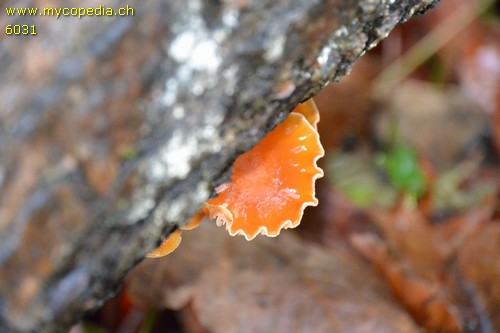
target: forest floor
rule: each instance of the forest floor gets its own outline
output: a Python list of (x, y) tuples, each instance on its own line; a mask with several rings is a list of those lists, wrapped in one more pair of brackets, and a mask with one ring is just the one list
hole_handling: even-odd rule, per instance
[(400, 26), (382, 43), (356, 63), (351, 73), (339, 83), (332, 83), (315, 97), (321, 116), (319, 131), (326, 153), (319, 163), (326, 175), (316, 183), (319, 206), (307, 208), (300, 227), (284, 231), (276, 238), (258, 237), (249, 243), (242, 237), (229, 237), (224, 229), (207, 220), (199, 228), (183, 234), (183, 242), (173, 254), (161, 259), (147, 259), (129, 274), (124, 289), (100, 310), (74, 327), (71, 332), (161, 332), (212, 333), (224, 332), (406, 332), (427, 331), (456, 332), (500, 332), (500, 326), (500, 23), (498, 2), (489, 6), (466, 0), (444, 1), (427, 14)]

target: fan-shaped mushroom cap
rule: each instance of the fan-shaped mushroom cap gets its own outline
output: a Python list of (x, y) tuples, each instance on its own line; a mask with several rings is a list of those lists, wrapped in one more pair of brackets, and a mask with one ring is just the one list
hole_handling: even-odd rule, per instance
[(146, 255), (147, 258), (157, 258), (165, 256), (171, 253), (178, 247), (181, 242), (182, 239), (181, 234), (181, 230), (176, 230), (168, 236), (168, 238), (164, 240), (160, 246)]
[(311, 98), (305, 102), (298, 105), (293, 111), (302, 114), (313, 127), (317, 130), (317, 125), (319, 121), (320, 115), (319, 117), (319, 112), (315, 103), (313, 99)]
[[(323, 175), (322, 170), (317, 167), (316, 161), (325, 154), (320, 143), (318, 133), (300, 112), (292, 112), (284, 122), (280, 124), (252, 149), (236, 159), (230, 183), (223, 184), (216, 189), (217, 196), (207, 201), (204, 207), (204, 211), (219, 224), (224, 224), (231, 235), (242, 234), (247, 240), (251, 240), (259, 233), (270, 236), (277, 236), (282, 228), (296, 227), (300, 222), (305, 206), (316, 206), (318, 202), (315, 196), (315, 180)], [(313, 125), (317, 121), (312, 112), (306, 110), (312, 120)]]

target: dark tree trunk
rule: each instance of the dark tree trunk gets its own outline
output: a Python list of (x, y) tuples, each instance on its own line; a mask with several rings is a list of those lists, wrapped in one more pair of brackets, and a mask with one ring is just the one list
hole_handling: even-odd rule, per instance
[[(85, 312), (96, 309), (117, 290), (124, 275), (173, 228), (186, 222), (207, 198), (215, 185), (227, 178), (233, 159), (251, 147), (287, 115), (294, 106), (313, 95), (327, 83), (344, 75), (356, 60), (385, 36), (395, 25), (431, 7), (437, 0), (358, 0), (281, 0), (277, 1), (263, 0), (109, 0), (106, 5), (115, 9), (127, 4), (135, 10), (135, 16), (89, 17), (84, 18), (35, 16), (6, 16), (3, 8), (21, 5), (17, 0), (6, 0), (0, 7), (0, 215), (0, 332), (63, 332)], [(38, 36), (13, 37), (3, 34), (7, 24), (35, 24)], [(30, 6), (99, 6), (97, 1), (32, 1), (22, 2)]]

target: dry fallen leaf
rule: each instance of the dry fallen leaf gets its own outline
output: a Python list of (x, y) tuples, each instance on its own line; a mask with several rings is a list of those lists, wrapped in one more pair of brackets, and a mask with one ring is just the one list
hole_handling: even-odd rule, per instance
[[(472, 279), (485, 289), (497, 289), (500, 285), (492, 276), (500, 271), (495, 268), (487, 272), (485, 263), (479, 264), (478, 257), (495, 258), (498, 254), (491, 238), (486, 249), (469, 252), (463, 249), (481, 234), (481, 230), (493, 224), (491, 218), (494, 209), (494, 197), (489, 197), (493, 200), (486, 200), (481, 206), (450, 219), (440, 225), (434, 225), (417, 209), (403, 205), (393, 211), (370, 210), (369, 214), (383, 235), (383, 239), (371, 233), (358, 234), (351, 237), (351, 241), (355, 248), (372, 262), (387, 282), (395, 296), (421, 326), (432, 331), (460, 332), (474, 324), (482, 314), (475, 307), (476, 292), (465, 291), (463, 286), (468, 284), (467, 276), (457, 275), (456, 257), (463, 259), (457, 271), (465, 270), (469, 273), (475, 271), (471, 266), (482, 268)], [(495, 296), (486, 294), (486, 298), (489, 303), (490, 314), (494, 314), (493, 305), (496, 301)], [(483, 321), (489, 323), (488, 319)]]
[(383, 104), (383, 112), (379, 113), (375, 122), (377, 137), (383, 142), (390, 143), (396, 133), (398, 142), (410, 146), (416, 151), (418, 155), (430, 159), (437, 170), (445, 170), (455, 165), (458, 159), (472, 142), (477, 141), (488, 124), (488, 118), (477, 106), (468, 99), (458, 87), (452, 85), (441, 87), (423, 81), (413, 80), (408, 80), (398, 85), (392, 93), (389, 100)]
[[(496, 221), (491, 223), (465, 242), (464, 246), (460, 250), (458, 254), (457, 265), (464, 279), (463, 288), (467, 289), (467, 293), (473, 293), (475, 297), (473, 301), (475, 309), (477, 313), (477, 325), (484, 332), (488, 332), (500, 331), (500, 262), (499, 258), (500, 250), (500, 221)], [(495, 326), (490, 328), (489, 320)]]
[(212, 332), (414, 332), (418, 329), (405, 312), (396, 305), (372, 269), (356, 257), (334, 249), (328, 250), (296, 238), (292, 233), (285, 233), (276, 238), (259, 237), (251, 242), (238, 238), (230, 238), (220, 229), (209, 223), (204, 223), (198, 229), (185, 233), (184, 240), (177, 252), (165, 258), (157, 260), (146, 260), (131, 273), (127, 281), (127, 289), (135, 303), (147, 307), (157, 307), (192, 311), (201, 325)]
[(413, 267), (408, 265), (402, 260), (398, 261), (390, 256), (389, 249), (385, 246), (381, 240), (371, 235), (366, 234), (364, 235), (356, 235), (351, 238), (353, 245), (362, 253), (371, 260), (386, 280), (394, 295), (401, 303), (412, 315), (418, 323), (427, 329), (432, 331), (461, 332), (462, 321), (460, 316), (446, 295), (446, 290), (442, 288), (438, 281), (429, 277), (423, 277), (421, 273)]

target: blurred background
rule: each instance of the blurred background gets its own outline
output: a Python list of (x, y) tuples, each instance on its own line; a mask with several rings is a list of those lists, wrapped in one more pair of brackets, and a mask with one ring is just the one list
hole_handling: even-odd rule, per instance
[(72, 332), (168, 333), (275, 332), (500, 332), (500, 208), (499, 203), (500, 163), (500, 1), (446, 0), (428, 13), (396, 28), (386, 40), (356, 63), (351, 73), (339, 83), (332, 83), (314, 98), (321, 114), (319, 130), (326, 153), (320, 164), (326, 175), (317, 182), (318, 207), (308, 208), (300, 226), (273, 239), (260, 237), (249, 243), (241, 237), (229, 237), (224, 229), (207, 220), (198, 229), (183, 233), (183, 242), (175, 253), (161, 259), (147, 259), (129, 274), (123, 289), (98, 312), (88, 316), (73, 328)]

